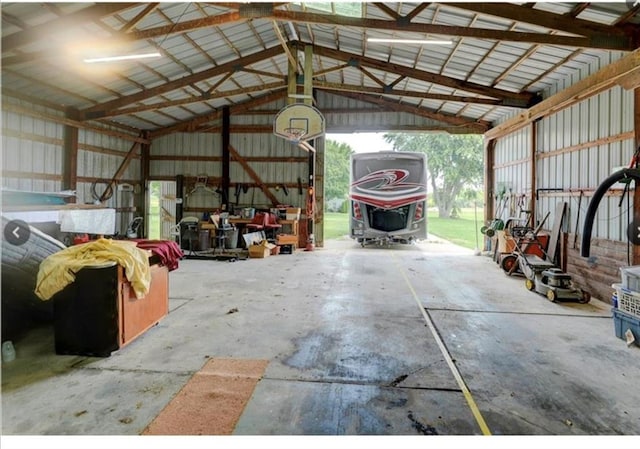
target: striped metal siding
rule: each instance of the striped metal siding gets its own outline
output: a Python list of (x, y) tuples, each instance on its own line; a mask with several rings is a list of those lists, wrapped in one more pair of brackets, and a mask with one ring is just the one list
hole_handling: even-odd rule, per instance
[[(80, 129), (78, 138), (79, 144), (77, 167), (78, 180), (77, 185), (77, 202), (82, 203), (92, 203), (98, 200), (105, 190), (132, 147), (134, 142), (84, 129)], [(119, 180), (111, 195), (104, 203), (105, 207), (118, 209), (123, 208), (136, 207), (136, 211), (116, 211), (116, 232), (124, 235), (128, 223), (136, 216), (144, 216), (142, 191), (144, 191), (141, 179), (140, 150), (136, 148), (135, 153)], [(119, 190), (125, 184), (136, 188), (133, 194)]]
[[(520, 211), (513, 207), (502, 208), (498, 203), (500, 194), (503, 190), (507, 196), (516, 198), (522, 195), (531, 196), (530, 186), (531, 182), (531, 165), (530, 158), (531, 132), (530, 128), (526, 128), (497, 141), (495, 149), (494, 174), (493, 198), (496, 203), (493, 208), (496, 213), (503, 212), (497, 217), (505, 220), (510, 217), (518, 216)], [(515, 206), (518, 202), (514, 200), (511, 204)]]
[[(413, 130), (419, 130), (442, 125), (442, 123), (412, 114), (400, 112), (381, 112), (378, 106), (368, 103), (319, 91), (316, 96), (318, 109), (323, 112), (327, 133), (340, 132), (391, 131), (396, 129)], [(418, 102), (414, 99), (407, 99), (408, 103)], [(437, 102), (436, 110), (442, 103)]]
[[(290, 204), (299, 208), (304, 200), (304, 190), (301, 196), (296, 188), (291, 188), (292, 183), (297, 185), (299, 177), (306, 186), (308, 171), (308, 166), (306, 162), (287, 161), (269, 162), (265, 160), (252, 161), (251, 158), (308, 158), (308, 153), (287, 141), (270, 133), (235, 133), (230, 136), (230, 146), (241, 157), (258, 179), (254, 179), (241, 163), (232, 159), (230, 167), (230, 181), (233, 187), (236, 183), (254, 185), (258, 183), (272, 184), (271, 193), (283, 204)], [(219, 185), (222, 174), (222, 162), (221, 137), (217, 134), (175, 134), (154, 140), (151, 149), (152, 158), (150, 172), (152, 178), (172, 179), (179, 174), (188, 177), (207, 176), (212, 185)], [(205, 190), (199, 190), (190, 195), (185, 207), (218, 209), (221, 203), (221, 197)], [(249, 188), (247, 192), (241, 191), (237, 201), (237, 207), (269, 207), (270, 201), (259, 188)], [(154, 156), (166, 156), (171, 155), (188, 160), (153, 160)], [(236, 205), (235, 188), (230, 191), (230, 201)], [(207, 155), (218, 160), (209, 162), (201, 158)], [(275, 188), (283, 184), (288, 186), (288, 195), (283, 188)], [(189, 161), (188, 158), (198, 156), (198, 161)]]
[[(3, 108), (2, 113), (2, 187), (27, 191), (56, 192), (62, 190), (62, 179), (63, 127), (45, 120), (9, 111)], [(12, 99), (5, 96), (2, 102), (55, 116), (52, 111), (21, 101)]]
[[(561, 188), (562, 194), (541, 197), (538, 206), (541, 211), (554, 210), (556, 202), (563, 201), (568, 203), (568, 231), (573, 232), (577, 229), (581, 232), (588, 203), (583, 197), (581, 203), (576, 193), (582, 190), (592, 191), (613, 172), (629, 163), (634, 151), (633, 144), (633, 110), (632, 93), (616, 87), (542, 120), (537, 125), (539, 154), (537, 174), (539, 188)], [(592, 231), (592, 237), (616, 241), (627, 241), (626, 228), (630, 219), (627, 204), (620, 205), (620, 196), (613, 195), (603, 198), (598, 208)], [(576, 145), (583, 148), (570, 151)]]
[[(220, 196), (212, 192), (219, 183), (212, 180), (220, 179), (222, 175), (222, 166), (221, 159), (222, 155), (220, 135), (211, 133), (176, 133), (153, 140), (151, 147), (150, 178), (155, 179), (173, 180), (178, 174), (187, 177), (207, 177), (207, 183), (210, 189), (198, 189), (192, 192), (194, 185), (185, 185), (185, 194), (188, 194), (182, 207), (207, 208), (214, 210), (220, 207)], [(173, 157), (173, 159), (154, 160), (155, 156)]]
[[(551, 226), (556, 205), (560, 202), (568, 203), (568, 212), (563, 231), (581, 234), (584, 224), (584, 219), (590, 195), (613, 171), (628, 164), (634, 152), (633, 126), (633, 92), (615, 87), (536, 122), (536, 187), (539, 191), (536, 207), (538, 221), (550, 212), (547, 227)], [(531, 126), (496, 141), (495, 158), (495, 189), (501, 182), (513, 184), (514, 188), (525, 187), (530, 184), (530, 163), (527, 159), (510, 166), (510, 162), (526, 158), (531, 146), (530, 133)], [(619, 208), (620, 195), (610, 195), (601, 200), (594, 223), (592, 237), (616, 241), (627, 241), (626, 230), (630, 218), (625, 201)], [(595, 61), (587, 68), (567, 76), (553, 88), (545, 92), (545, 99), (578, 82), (619, 58), (620, 54)], [(586, 192), (583, 200), (579, 200), (580, 189)]]
[[(26, 191), (57, 192), (62, 190), (64, 151), (64, 125), (56, 121), (12, 111), (8, 108), (2, 108), (2, 187)], [(76, 203), (94, 203), (96, 199), (92, 192), (102, 193), (132, 146), (132, 141), (81, 128), (78, 137), (78, 145)], [(134, 205), (142, 215), (142, 191), (140, 177), (140, 157), (136, 156), (125, 171), (120, 182), (137, 185)], [(35, 115), (64, 118), (63, 113), (4, 96), (3, 103), (33, 111)], [(124, 206), (121, 196), (114, 192), (113, 196), (106, 202), (104, 206), (115, 208)], [(133, 217), (132, 212), (125, 216), (117, 212), (116, 223), (127, 222)], [(117, 232), (125, 231), (118, 226)], [(94, 188), (94, 180), (98, 180)]]

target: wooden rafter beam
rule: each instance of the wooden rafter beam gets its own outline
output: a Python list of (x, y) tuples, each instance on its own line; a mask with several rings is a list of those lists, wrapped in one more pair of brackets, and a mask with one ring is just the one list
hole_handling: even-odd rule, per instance
[(404, 66), (346, 52), (318, 46), (314, 46), (314, 54), (339, 60), (348, 61), (355, 66), (364, 66), (431, 83), (478, 94), (489, 97), (501, 99), (505, 106), (522, 107), (529, 107), (535, 99), (533, 94), (529, 93), (516, 93), (472, 83), (449, 77), (424, 71), (414, 69), (411, 67)]
[(289, 64), (297, 69), (298, 67), (297, 58), (293, 54), (290, 49), (280, 30), (279, 25), (277, 21), (272, 21), (274, 31), (287, 57), (289, 61)]
[(39, 25), (31, 27), (22, 31), (3, 37), (1, 43), (2, 52), (7, 52), (33, 43), (42, 40), (49, 39), (52, 34), (83, 26), (87, 22), (97, 21), (102, 18), (140, 5), (140, 3), (98, 3), (74, 13), (69, 14)]
[(459, 3), (455, 2), (447, 5), (453, 7), (460, 8), (478, 13), (485, 14), (534, 25), (583, 36), (601, 37), (608, 36), (615, 36), (624, 38), (628, 35), (623, 29), (580, 19), (574, 17), (561, 15), (541, 10), (528, 8), (515, 5), (509, 3), (495, 2)]
[(486, 139), (496, 139), (520, 129), (534, 121), (556, 113), (570, 106), (607, 90), (633, 76), (640, 64), (640, 48), (626, 56), (612, 63), (595, 73), (560, 92), (546, 99), (520, 114), (489, 130), (485, 134)]
[(144, 10), (139, 13), (138, 15), (128, 22), (122, 27), (118, 30), (122, 33), (126, 33), (130, 31), (135, 27), (146, 17), (158, 7), (161, 3), (149, 3)]
[(428, 8), (431, 4), (431, 2), (422, 2), (415, 8), (406, 16), (405, 17), (406, 20), (410, 21), (422, 12), (423, 10)]
[(238, 69), (238, 71), (242, 71), (248, 73), (250, 73), (266, 77), (269, 77), (284, 80), (288, 77), (287, 76), (283, 74), (252, 69), (247, 67), (243, 67)]
[[(616, 32), (612, 34), (593, 33), (588, 36), (572, 36), (554, 35), (531, 32), (508, 31), (469, 27), (406, 22), (406, 20), (395, 21), (375, 19), (366, 19), (315, 13), (307, 13), (294, 11), (274, 10), (271, 15), (262, 18), (266, 19), (288, 21), (300, 23), (310, 23), (325, 24), (335, 26), (348, 26), (362, 28), (444, 35), (449, 36), (533, 43), (573, 47), (597, 48), (615, 50), (631, 51), (635, 48), (633, 36)], [(451, 2), (451, 6), (457, 4)], [(529, 14), (533, 16), (530, 9)]]
[(158, 27), (135, 31), (129, 33), (133, 38), (138, 40), (165, 37), (172, 34), (188, 32), (200, 29), (213, 27), (221, 25), (246, 20), (237, 12), (231, 12), (225, 14), (210, 16), (198, 19), (190, 20), (169, 25), (165, 25)]
[(201, 96), (155, 103), (120, 109), (111, 111), (111, 113), (104, 116), (102, 118), (124, 115), (134, 114), (146, 111), (153, 111), (172, 107), (176, 107), (215, 99), (231, 97), (238, 95), (245, 95), (252, 92), (258, 92), (271, 89), (277, 89), (283, 86), (282, 81), (266, 84), (243, 88), (234, 89), (215, 93), (207, 93)]
[(422, 108), (397, 102), (382, 98), (364, 94), (343, 93), (342, 95), (354, 99), (378, 105), (392, 111), (399, 112), (404, 112), (428, 118), (432, 120), (439, 121), (450, 125), (476, 129), (476, 132), (481, 133), (487, 130), (490, 124), (486, 122), (474, 121), (474, 120), (442, 113), (438, 113)]
[(590, 3), (589, 2), (585, 2), (583, 3), (579, 3), (574, 6), (571, 11), (566, 14), (567, 16), (572, 17), (576, 17), (582, 12), (589, 7)]
[[(151, 139), (176, 132), (189, 132), (202, 131), (206, 130), (210, 122), (217, 120), (221, 117), (221, 111), (217, 110), (212, 113), (205, 114), (197, 117), (168, 127), (157, 129), (151, 133)], [(287, 92), (286, 87), (256, 98), (244, 103), (236, 105), (230, 107), (230, 111), (232, 115), (245, 112), (252, 108), (275, 101), (279, 100), (286, 97)]]
[(419, 98), (427, 100), (431, 100), (455, 102), (492, 105), (500, 105), (501, 101), (493, 99), (454, 95), (427, 93), (423, 91), (412, 91), (370, 87), (365, 87), (358, 85), (351, 85), (339, 83), (334, 83), (318, 81), (314, 81), (314, 88), (316, 89), (329, 91), (377, 94), (402, 97), (408, 97)]
[(372, 73), (365, 68), (361, 66), (358, 69), (377, 84), (383, 87), (385, 86), (385, 82), (381, 80)]
[(374, 2), (373, 4), (382, 11), (390, 17), (395, 20), (397, 20), (401, 18), (401, 17), (396, 11), (392, 9), (384, 3), (378, 2)]
[(314, 72), (313, 77), (315, 78), (320, 77), (332, 72), (339, 71), (346, 68), (350, 67), (350, 65), (348, 64), (342, 64), (337, 66)]
[(153, 88), (146, 89), (136, 93), (93, 106), (82, 111), (83, 119), (93, 119), (100, 118), (113, 111), (128, 105), (149, 99), (168, 92), (235, 70), (239, 66), (250, 65), (256, 62), (281, 54), (282, 50), (278, 45), (269, 49), (248, 55), (213, 68), (177, 79)]

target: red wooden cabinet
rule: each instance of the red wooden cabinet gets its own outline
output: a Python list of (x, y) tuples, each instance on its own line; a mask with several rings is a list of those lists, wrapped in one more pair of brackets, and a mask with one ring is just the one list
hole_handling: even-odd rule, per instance
[(168, 272), (167, 267), (159, 265), (151, 265), (151, 283), (149, 293), (143, 298), (136, 298), (133, 288), (126, 278), (122, 266), (118, 271), (118, 283), (120, 287), (119, 304), (120, 309), (118, 318), (119, 322), (119, 347), (124, 346), (156, 324), (168, 313)]

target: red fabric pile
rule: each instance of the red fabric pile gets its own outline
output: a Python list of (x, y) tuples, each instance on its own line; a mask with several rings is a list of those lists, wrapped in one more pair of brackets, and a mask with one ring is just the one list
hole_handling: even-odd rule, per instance
[(167, 240), (157, 240), (135, 239), (131, 239), (136, 242), (139, 248), (152, 251), (152, 253), (160, 258), (161, 263), (167, 267), (170, 272), (178, 268), (180, 259), (184, 258), (184, 253), (176, 242)]

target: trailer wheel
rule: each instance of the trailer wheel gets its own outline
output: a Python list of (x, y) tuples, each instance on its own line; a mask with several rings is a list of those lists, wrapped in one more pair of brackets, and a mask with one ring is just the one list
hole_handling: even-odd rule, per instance
[(530, 279), (526, 279), (525, 282), (525, 286), (529, 291), (533, 291), (535, 286), (534, 282)]
[(555, 302), (557, 299), (557, 294), (555, 290), (549, 289), (546, 294), (547, 299), (552, 302)]

